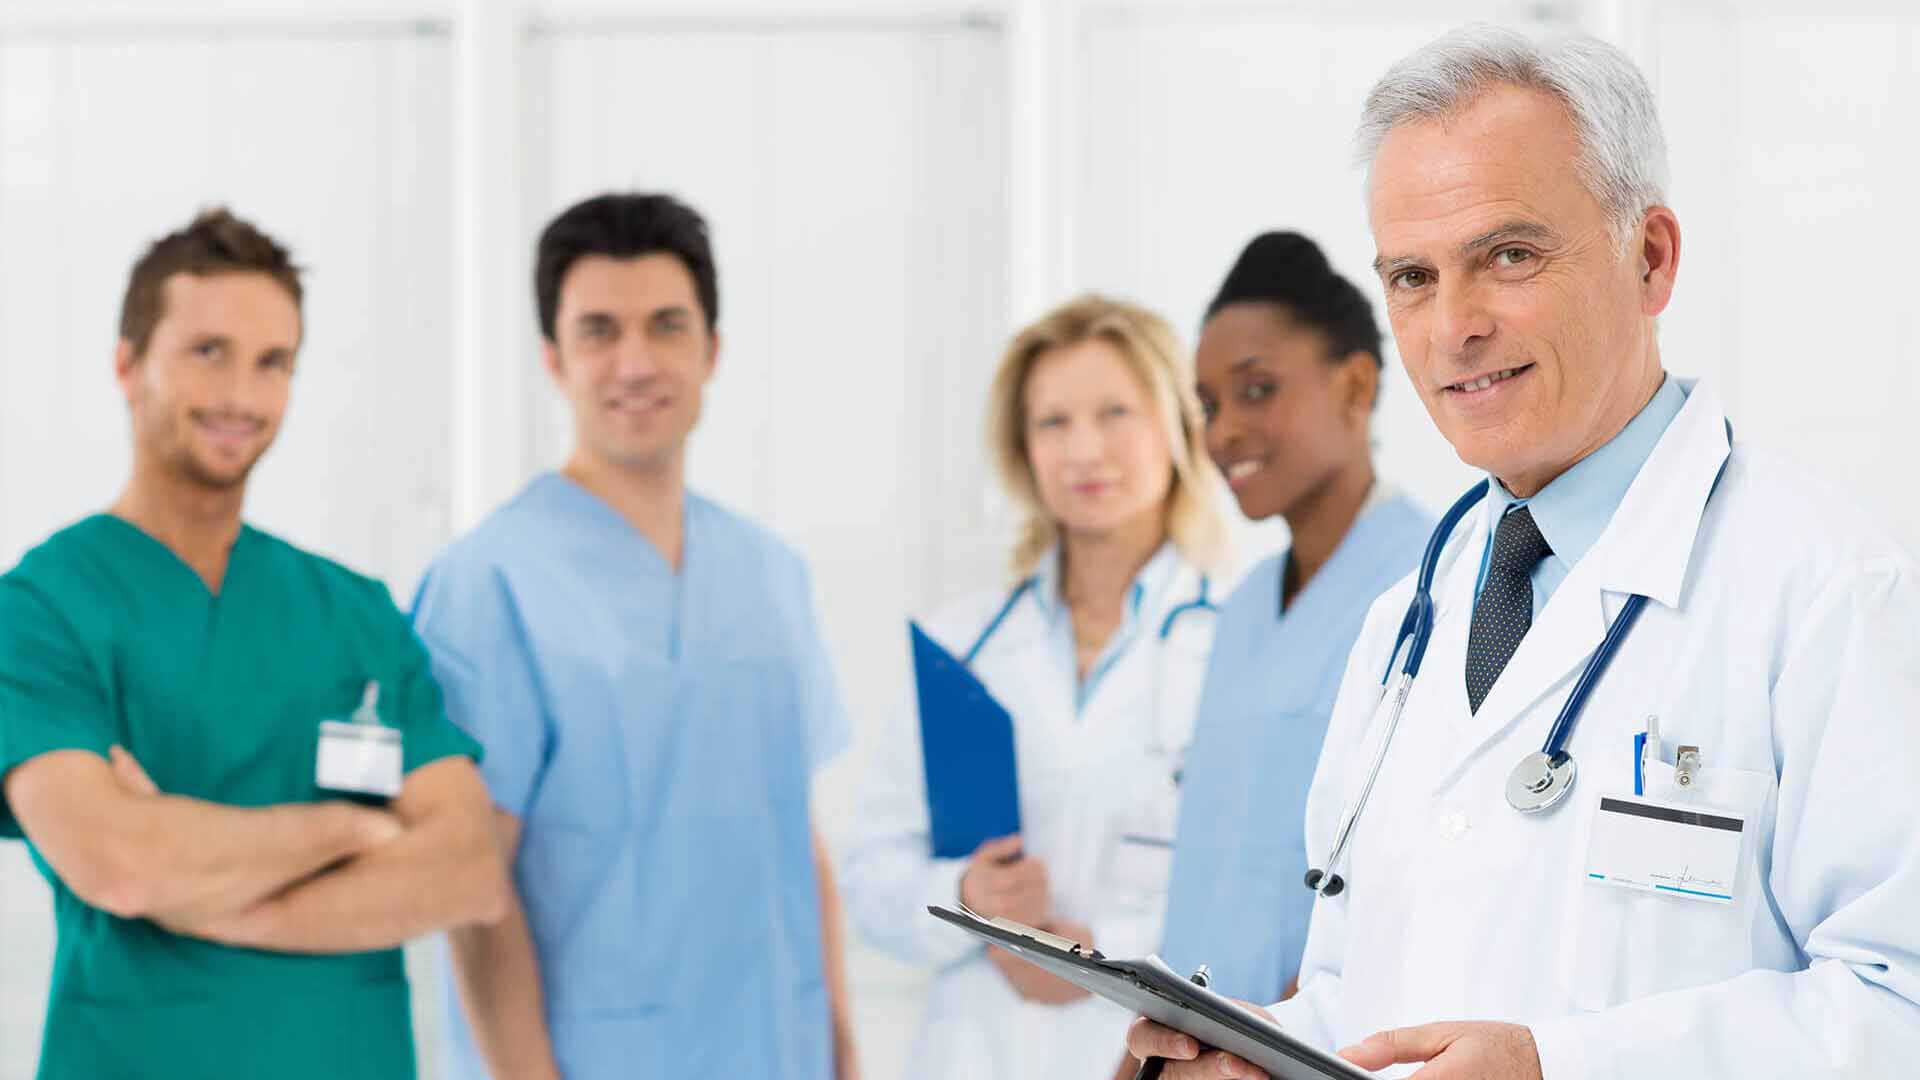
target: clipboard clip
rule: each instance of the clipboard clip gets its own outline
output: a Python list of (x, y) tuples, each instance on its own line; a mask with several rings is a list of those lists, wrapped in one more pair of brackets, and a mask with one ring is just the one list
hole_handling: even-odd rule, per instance
[(1097, 961), (1105, 960), (1104, 956), (1095, 949), (1065, 937), (1007, 919), (985, 917), (967, 907), (964, 903), (957, 903), (958, 910), (973, 919), (1062, 952), (1073, 954), (1088, 960)]

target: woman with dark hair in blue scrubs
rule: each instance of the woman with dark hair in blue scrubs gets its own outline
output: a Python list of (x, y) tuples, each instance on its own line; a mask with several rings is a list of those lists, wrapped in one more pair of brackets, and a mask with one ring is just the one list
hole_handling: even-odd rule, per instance
[(1296, 977), (1314, 896), (1300, 884), (1305, 871), (1303, 809), (1347, 656), (1373, 600), (1414, 567), (1433, 522), (1428, 513), (1375, 476), (1369, 431), (1383, 371), (1381, 334), (1365, 294), (1334, 271), (1313, 241), (1294, 233), (1266, 233), (1249, 243), (1208, 308), (1196, 356), (1197, 387), (1208, 422), (1207, 445), (1248, 519), (1284, 518), (1292, 534), (1288, 549), (1256, 565), (1222, 609), (1187, 764), (1162, 954), (1181, 970), (1209, 964), (1215, 990), (1246, 1000), (1277, 1001)]

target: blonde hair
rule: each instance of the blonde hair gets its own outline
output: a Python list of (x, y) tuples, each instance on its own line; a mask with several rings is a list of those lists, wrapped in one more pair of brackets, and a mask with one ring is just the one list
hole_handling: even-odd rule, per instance
[(1168, 441), (1173, 477), (1165, 505), (1168, 536), (1188, 562), (1205, 570), (1217, 567), (1227, 555), (1228, 533), (1220, 507), (1218, 474), (1204, 447), (1205, 422), (1193, 384), (1192, 363), (1167, 321), (1143, 307), (1089, 293), (1059, 306), (1019, 332), (1003, 354), (990, 393), (987, 423), (988, 448), (1007, 490), (1025, 515), (1012, 557), (1012, 570), (1018, 579), (1031, 575), (1046, 552), (1059, 542), (1059, 525), (1042, 501), (1028, 455), (1025, 400), (1027, 382), (1038, 361), (1049, 352), (1095, 339), (1114, 347), (1145, 390)]

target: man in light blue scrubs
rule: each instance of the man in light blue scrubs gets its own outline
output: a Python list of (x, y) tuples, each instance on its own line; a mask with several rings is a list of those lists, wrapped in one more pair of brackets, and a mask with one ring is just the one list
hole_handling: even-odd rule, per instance
[(1433, 523), (1430, 514), (1375, 475), (1370, 428), (1382, 366), (1382, 335), (1365, 294), (1333, 269), (1314, 241), (1295, 233), (1266, 233), (1250, 241), (1209, 306), (1195, 360), (1200, 395), (1208, 418), (1208, 446), (1247, 518), (1284, 517), (1292, 534), (1289, 549), (1257, 565), (1222, 608), (1187, 765), (1162, 956), (1187, 971), (1206, 963), (1216, 990), (1246, 1000), (1279, 1001), (1298, 973), (1314, 895), (1303, 886), (1305, 804), (1347, 658), (1373, 600), (1414, 567)]
[(414, 613), (454, 720), (488, 747), (485, 766), (520, 903), (500, 925), (451, 935), (448, 1077), (585, 1079), (672, 1076), (824, 1080), (855, 1075), (840, 966), (839, 902), (809, 812), (810, 775), (847, 741), (847, 723), (801, 557), (766, 531), (685, 489), (685, 449), (718, 355), (716, 271), (703, 218), (667, 195), (607, 194), (575, 205), (550, 223), (538, 242), (535, 284), (546, 368), (573, 408), (576, 447), (560, 472), (543, 475), (440, 557), (423, 584)]

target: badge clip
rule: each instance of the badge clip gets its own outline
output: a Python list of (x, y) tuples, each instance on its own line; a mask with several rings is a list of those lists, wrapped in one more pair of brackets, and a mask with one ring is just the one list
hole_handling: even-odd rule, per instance
[(1675, 783), (1682, 788), (1692, 787), (1701, 764), (1701, 754), (1699, 746), (1683, 745), (1677, 748), (1675, 767)]
[(362, 700), (351, 717), (352, 723), (377, 725), (381, 723), (377, 708), (380, 692), (380, 685), (377, 680), (368, 682), (364, 690)]
[(403, 783), (404, 761), (401, 729), (383, 724), (378, 713), (379, 682), (367, 682), (360, 703), (346, 719), (320, 721), (315, 771), (316, 786), (323, 790), (387, 798), (398, 797)]

